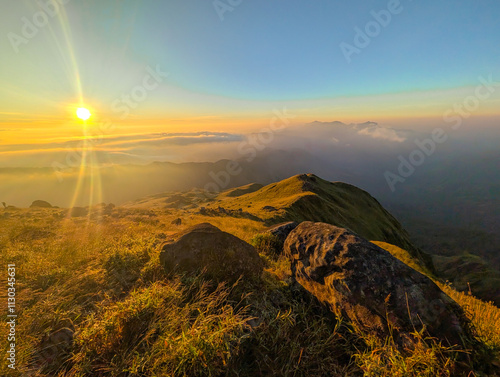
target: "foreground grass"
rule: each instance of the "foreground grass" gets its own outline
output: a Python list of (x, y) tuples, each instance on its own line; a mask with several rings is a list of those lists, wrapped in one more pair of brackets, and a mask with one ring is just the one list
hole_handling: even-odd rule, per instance
[[(22, 210), (0, 220), (0, 226), (8, 231), (0, 233), (0, 259), (3, 266), (14, 262), (17, 267), (17, 307), (18, 311), (17, 344), (17, 371), (13, 372), (2, 362), (0, 375), (11, 376), (232, 376), (357, 376), (446, 376), (467, 374), (480, 358), (472, 354), (468, 370), (461, 356), (470, 350), (451, 350), (421, 336), (421, 343), (413, 350), (401, 353), (390, 339), (381, 340), (357, 333), (347, 323), (335, 318), (308, 295), (290, 283), (289, 263), (275, 252), (273, 244), (262, 242), (258, 246), (268, 266), (260, 282), (241, 282), (234, 286), (214, 285), (200, 277), (167, 276), (159, 264), (159, 245), (183, 227), (208, 220), (200, 216), (174, 212), (115, 209), (112, 216), (63, 219), (58, 209), (32, 211)], [(493, 350), (500, 350), (500, 310), (471, 296), (459, 293), (446, 285), (441, 288), (464, 307), (484, 343)], [(72, 349), (49, 363), (40, 358), (40, 346), (43, 336), (63, 327), (74, 328), (76, 335)], [(262, 224), (247, 220), (221, 217), (212, 223), (249, 241), (262, 229)], [(181, 227), (171, 225), (172, 220), (180, 216), (184, 219)], [(5, 354), (7, 345), (3, 341), (1, 351)], [(7, 331), (6, 323), (2, 322), (3, 334)]]
[(233, 351), (244, 336), (244, 331), (248, 318), (243, 307), (236, 310), (228, 303), (229, 289), (222, 285), (217, 287), (211, 293), (206, 282), (195, 281), (184, 286), (178, 281), (165, 282), (156, 282), (146, 288), (135, 290), (124, 301), (105, 306), (89, 317), (80, 333), (76, 346), (77, 351), (71, 359), (72, 364), (70, 376), (107, 374), (114, 375), (125, 372), (134, 375), (186, 375), (190, 376), (219, 375), (224, 371)]

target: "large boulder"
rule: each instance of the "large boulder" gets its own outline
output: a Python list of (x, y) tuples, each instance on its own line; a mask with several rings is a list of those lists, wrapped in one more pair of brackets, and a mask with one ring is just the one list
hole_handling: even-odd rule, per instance
[(348, 230), (324, 223), (303, 222), (289, 234), (284, 246), (284, 251), (291, 260), (293, 275), (297, 282), (321, 301), (327, 304), (336, 315), (347, 318), (360, 330), (382, 336), (393, 334), (398, 344), (407, 345), (412, 343), (413, 339), (410, 334), (424, 325), (428, 334), (448, 344), (461, 344), (463, 338), (469, 338), (468, 323), (460, 306), (444, 293), (432, 280), (411, 268), (384, 250)]
[(47, 201), (39, 200), (34, 200), (30, 206), (30, 208), (53, 208), (53, 206), (49, 203)]
[(267, 230), (266, 233), (275, 236), (279, 242), (284, 243), (289, 234), (298, 226), (298, 223), (291, 221), (293, 222), (287, 222), (275, 225)]
[(84, 217), (88, 215), (88, 209), (83, 207), (72, 207), (70, 210), (70, 216), (73, 217)]
[(204, 271), (208, 277), (216, 281), (224, 281), (235, 282), (240, 276), (249, 277), (256, 277), (260, 275), (263, 269), (263, 263), (254, 247), (231, 234), (227, 233), (208, 223), (202, 223), (190, 228), (178, 236), (177, 240), (169, 241), (161, 246), (160, 261), (167, 272), (174, 271), (192, 273)]

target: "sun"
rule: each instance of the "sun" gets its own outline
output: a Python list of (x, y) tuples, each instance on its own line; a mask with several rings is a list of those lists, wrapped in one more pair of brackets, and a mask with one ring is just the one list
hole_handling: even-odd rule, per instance
[(85, 121), (91, 117), (91, 114), (89, 110), (85, 108), (78, 108), (76, 112), (76, 114), (78, 118)]

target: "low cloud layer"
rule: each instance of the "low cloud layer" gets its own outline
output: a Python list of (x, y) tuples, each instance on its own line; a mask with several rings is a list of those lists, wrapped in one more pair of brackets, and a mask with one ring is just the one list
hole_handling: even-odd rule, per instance
[(209, 157), (214, 154), (214, 150), (223, 151), (228, 145), (243, 141), (245, 136), (238, 134), (205, 131), (207, 132), (181, 133), (160, 133), (125, 135), (101, 138), (97, 137), (90, 138), (85, 141), (81, 140), (73, 140), (52, 142), (40, 144), (14, 144), (0, 146), (0, 166), (6, 167), (33, 166), (51, 166), (53, 162), (63, 163), (68, 158), (68, 154), (77, 154), (86, 148), (92, 148), (97, 160), (102, 163), (139, 163), (152, 162), (156, 160), (163, 161), (169, 159), (179, 162), (181, 156), (193, 158), (193, 150), (203, 151)]
[(376, 125), (370, 126), (357, 131), (359, 135), (367, 136), (371, 137), (375, 139), (384, 140), (388, 141), (401, 143), (407, 141), (407, 137), (402, 136), (402, 132), (398, 134), (398, 131), (391, 128), (386, 128)]

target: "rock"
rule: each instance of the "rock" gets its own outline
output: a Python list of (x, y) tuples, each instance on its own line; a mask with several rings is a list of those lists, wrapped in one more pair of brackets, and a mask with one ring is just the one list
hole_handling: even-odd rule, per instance
[(41, 363), (50, 365), (56, 360), (67, 354), (71, 350), (74, 340), (74, 331), (68, 328), (63, 328), (53, 332), (49, 335), (45, 335), (42, 339), (39, 346), (40, 352), (39, 350), (38, 357)]
[(204, 270), (207, 276), (216, 281), (225, 281), (234, 282), (242, 275), (246, 277), (259, 277), (263, 269), (263, 263), (254, 247), (242, 240), (207, 223), (202, 223), (190, 228), (178, 236), (177, 240), (163, 244), (160, 255), (160, 261), (167, 272), (177, 271), (191, 273), (197, 273)]
[(266, 233), (269, 233), (277, 237), (278, 240), (282, 243), (284, 243), (289, 234), (298, 226), (298, 223), (294, 222), (287, 222), (285, 223), (277, 224), (266, 231)]
[(292, 274), (298, 283), (322, 302), (328, 305), (335, 314), (349, 319), (360, 330), (380, 336), (390, 336), (388, 318), (393, 328), (394, 337), (398, 345), (413, 344), (411, 333), (425, 326), (430, 335), (451, 345), (462, 343), (461, 337), (472, 339), (466, 318), (461, 307), (443, 292), (430, 279), (411, 268), (384, 250), (348, 230), (324, 223), (303, 222), (290, 233), (285, 242), (284, 251), (292, 261)]
[(53, 208), (53, 206), (49, 203), (47, 201), (39, 200), (35, 200), (30, 206), (30, 208)]
[(102, 203), (98, 205), (98, 212), (100, 212), (100, 214), (109, 216), (112, 214), (113, 210), (116, 206), (115, 205), (111, 203), (107, 204), (106, 203)]
[(273, 207), (274, 206), (270, 206), (266, 205), (268, 206), (264, 206), (262, 209), (269, 212), (273, 212), (277, 211), (277, 208)]
[(177, 226), (180, 226), (182, 223), (182, 219), (180, 218), (178, 218), (174, 220), (170, 223)]
[(70, 216), (73, 217), (82, 217), (87, 216), (88, 212), (89, 211), (85, 208), (81, 207), (72, 207), (70, 211)]

